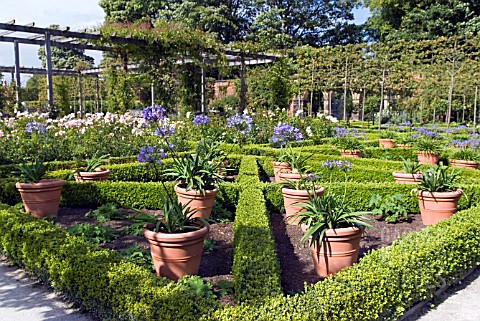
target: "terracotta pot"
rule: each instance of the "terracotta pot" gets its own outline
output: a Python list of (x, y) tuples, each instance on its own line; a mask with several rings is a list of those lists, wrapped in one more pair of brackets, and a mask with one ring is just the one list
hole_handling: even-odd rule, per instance
[(292, 170), (288, 162), (279, 162), (273, 161), (272, 163), (274, 171), (275, 181), (275, 182), (279, 182), (281, 181), (279, 176), (280, 172), (291, 172)]
[(74, 174), (75, 181), (78, 182), (86, 182), (99, 181), (103, 181), (107, 180), (110, 174), (110, 170), (101, 168), (95, 168), (93, 172), (78, 172)]
[(304, 179), (307, 175), (305, 174), (301, 175), (297, 172), (279, 172), (279, 182), (286, 182), (291, 181), (289, 182), (298, 181), (303, 177)]
[(438, 163), (439, 159), (439, 153), (427, 152), (416, 152), (419, 164), (430, 164), (435, 165)]
[(450, 165), (454, 167), (461, 168), (476, 169), (479, 167), (479, 163), (475, 161), (456, 160), (450, 160)]
[(183, 233), (175, 233), (171, 234), (165, 233), (158, 233), (151, 230), (154, 226), (153, 225), (145, 225), (142, 230), (146, 239), (150, 245), (150, 250), (155, 269), (157, 276), (161, 276), (175, 281), (185, 275), (196, 275), (198, 272), (202, 254), (204, 240), (209, 230), (209, 226), (205, 226), (199, 230)]
[(405, 184), (416, 184), (421, 181), (421, 177), (422, 173), (420, 172), (419, 172), (415, 174), (406, 173), (405, 171), (396, 171), (391, 174), (394, 176), (395, 180), (396, 183)]
[(396, 147), (400, 149), (403, 149), (410, 148), (413, 146), (410, 144), (397, 144)]
[(458, 202), (464, 191), (458, 189), (453, 192), (435, 192), (417, 191), (416, 194), (418, 200), (423, 224), (426, 225), (430, 225), (435, 224), (440, 221), (448, 218), (452, 216), (457, 210)]
[[(174, 188), (178, 198), (179, 202), (184, 206), (190, 207), (191, 210), (197, 212), (192, 217), (202, 217), (206, 219), (210, 218), (211, 213), (218, 191), (217, 189), (211, 190), (206, 190), (205, 195), (201, 195), (198, 191), (194, 190), (186, 190), (184, 185), (179, 185), (177, 184)], [(203, 210), (204, 212), (200, 211)]]
[(394, 141), (391, 139), (379, 139), (379, 141), (380, 147), (387, 148), (394, 148), (395, 146)]
[[(309, 195), (311, 195), (312, 191), (302, 190), (297, 190), (285, 187), (281, 189), (284, 201), (286, 215), (286, 222), (289, 224), (298, 224), (299, 219), (291, 218), (300, 211), (305, 211), (301, 207), (294, 205), (297, 204), (305, 203), (309, 201)], [(322, 196), (324, 192), (324, 187), (320, 187), (314, 192), (318, 197)]]
[(59, 206), (61, 191), (65, 183), (65, 180), (55, 179), (44, 179), (37, 183), (16, 183), (16, 187), (21, 195), (25, 211), (30, 212), (34, 216), (43, 218), (52, 215), (57, 215)]
[[(320, 276), (327, 277), (330, 275), (334, 275), (341, 270), (356, 263), (358, 258), (358, 254), (360, 246), (360, 239), (362, 235), (362, 231), (356, 227), (347, 227), (349, 228), (330, 229), (326, 230), (324, 239), (320, 248), (318, 242), (315, 243), (311, 250), (311, 254), (314, 264), (316, 273)], [(304, 226), (303, 230), (307, 230)]]
[(362, 158), (363, 151), (349, 150), (341, 150), (340, 152), (342, 157), (358, 158)]

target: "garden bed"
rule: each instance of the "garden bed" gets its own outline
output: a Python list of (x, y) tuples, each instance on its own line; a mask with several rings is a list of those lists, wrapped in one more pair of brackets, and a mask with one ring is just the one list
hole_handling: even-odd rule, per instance
[[(323, 279), (315, 273), (314, 267), (307, 244), (300, 241), (304, 234), (299, 225), (289, 225), (284, 223), (284, 215), (276, 213), (271, 213), (270, 218), (275, 239), (281, 268), (281, 275), (282, 285), (284, 293), (289, 294), (300, 292), (304, 290), (304, 283), (313, 284)], [(369, 222), (375, 229), (367, 228), (367, 234), (361, 238), (359, 259), (369, 251), (390, 245), (394, 241), (401, 236), (409, 232), (418, 231), (424, 227), (421, 220), (420, 215), (411, 215), (406, 219), (394, 224), (385, 222), (377, 216), (366, 216), (372, 219)]]
[[(233, 282), (233, 277), (231, 273), (233, 257), (233, 253), (232, 240), (233, 242), (232, 222), (216, 223), (210, 225), (210, 230), (206, 238), (206, 244), (202, 258), (198, 275), (206, 282), (210, 282), (213, 286), (213, 292), (218, 295), (221, 302), (227, 304), (233, 304), (234, 300), (233, 295), (222, 293), (223, 289), (218, 285), (218, 281), (226, 281)], [(60, 208), (58, 215), (53, 220), (54, 223), (58, 224), (65, 229), (80, 224), (87, 223), (93, 226), (97, 221), (93, 218), (84, 215), (92, 210), (91, 208), (65, 208)], [(121, 251), (132, 247), (138, 245), (141, 250), (148, 251), (149, 245), (143, 235), (138, 236), (122, 233), (122, 235), (114, 240), (100, 244), (101, 247), (118, 251)], [(132, 220), (127, 218), (123, 219), (113, 219), (102, 224), (110, 227), (116, 232), (122, 232), (124, 228), (131, 225)], [(121, 209), (122, 214), (126, 216), (131, 215), (135, 215), (135, 211), (128, 209)], [(154, 213), (160, 211), (145, 210), (145, 212)], [(154, 274), (153, 264), (150, 264), (150, 269)], [(149, 258), (148, 262), (152, 262)]]

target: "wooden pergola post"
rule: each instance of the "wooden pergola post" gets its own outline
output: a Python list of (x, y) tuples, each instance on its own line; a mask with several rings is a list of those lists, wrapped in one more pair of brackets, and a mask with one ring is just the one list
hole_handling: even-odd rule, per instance
[(52, 70), (51, 51), (50, 36), (50, 32), (46, 30), (45, 35), (45, 46), (46, 60), (47, 82), (47, 86), (48, 108), (52, 108), (54, 102), (53, 97), (53, 87)]
[(245, 77), (246, 69), (245, 58), (243, 53), (242, 51), (241, 58), (241, 64), (240, 83), (240, 112), (241, 110), (242, 114), (246, 107), (246, 90)]
[(15, 66), (15, 70), (16, 98), (16, 102), (17, 108), (20, 112), (22, 105), (21, 107), (20, 94), (21, 81), (20, 76), (20, 70), (19, 49), (19, 45), (18, 41), (14, 41), (14, 50)]

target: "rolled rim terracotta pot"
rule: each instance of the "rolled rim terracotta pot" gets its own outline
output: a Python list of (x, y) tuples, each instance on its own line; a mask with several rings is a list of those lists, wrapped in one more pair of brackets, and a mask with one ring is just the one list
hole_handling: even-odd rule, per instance
[(289, 163), (287, 162), (282, 162), (272, 161), (272, 164), (274, 171), (275, 182), (281, 182), (279, 174), (282, 172), (291, 172), (292, 170)]
[(451, 166), (459, 168), (477, 169), (479, 166), (479, 162), (475, 161), (457, 160), (449, 160)]
[(439, 159), (439, 153), (431, 152), (425, 152), (417, 151), (416, 153), (418, 160), (419, 164), (430, 164), (435, 165), (438, 163)]
[(86, 182), (99, 181), (103, 181), (107, 180), (110, 174), (110, 170), (102, 168), (97, 168), (92, 172), (78, 172), (74, 174), (75, 181), (78, 182)]
[(174, 188), (178, 198), (178, 201), (184, 206), (189, 207), (192, 211), (196, 211), (193, 217), (202, 217), (206, 219), (210, 218), (211, 213), (215, 199), (218, 193), (218, 189), (210, 190), (206, 190), (205, 195), (201, 195), (198, 191), (194, 190), (185, 190), (186, 185), (182, 184), (177, 184)]
[(279, 172), (279, 182), (288, 182), (299, 181), (303, 176), (303, 178), (307, 177), (307, 174), (302, 174), (302, 175), (297, 172)]
[(379, 139), (379, 145), (380, 143), (381, 147), (386, 148), (394, 148), (395, 146), (394, 141), (391, 139)]
[[(314, 264), (316, 273), (322, 277), (327, 277), (330, 275), (336, 275), (336, 273), (345, 268), (351, 266), (357, 262), (360, 245), (360, 239), (362, 235), (362, 231), (356, 227), (347, 227), (349, 228), (327, 229), (325, 233), (325, 237), (320, 248), (318, 242), (315, 243), (311, 250), (311, 254)], [(306, 231), (306, 227), (302, 226), (302, 230)]]
[(342, 157), (358, 158), (362, 158), (363, 153), (362, 151), (352, 150), (341, 150), (340, 152)]
[[(310, 190), (297, 190), (286, 187), (281, 189), (281, 191), (283, 196), (285, 208), (285, 221), (289, 224), (295, 225), (298, 224), (299, 218), (293, 218), (293, 216), (301, 211), (305, 211), (301, 207), (294, 205), (297, 204), (307, 203), (309, 200), (309, 196), (313, 192)], [(315, 194), (319, 197), (323, 195), (324, 191), (324, 187), (320, 187), (315, 190)]]
[(396, 171), (392, 173), (392, 174), (395, 179), (395, 183), (402, 184), (416, 184), (421, 181), (422, 176), (422, 172), (414, 173), (416, 174), (407, 173), (404, 171)]
[(44, 179), (37, 183), (23, 183), (17, 182), (16, 187), (21, 195), (25, 211), (30, 213), (34, 216), (44, 218), (49, 216), (58, 214), (61, 191), (66, 181), (59, 179)]
[(146, 239), (150, 245), (150, 250), (155, 269), (157, 276), (161, 276), (176, 281), (181, 277), (185, 275), (194, 275), (198, 274), (199, 267), (203, 250), (204, 239), (209, 231), (209, 226), (203, 226), (201, 229), (184, 233), (173, 233), (171, 234), (151, 231), (155, 225), (149, 224), (143, 226), (142, 230)]
[(433, 225), (440, 221), (451, 217), (457, 210), (459, 200), (463, 193), (462, 189), (458, 189), (453, 192), (439, 192), (415, 191), (419, 204), (423, 225)]

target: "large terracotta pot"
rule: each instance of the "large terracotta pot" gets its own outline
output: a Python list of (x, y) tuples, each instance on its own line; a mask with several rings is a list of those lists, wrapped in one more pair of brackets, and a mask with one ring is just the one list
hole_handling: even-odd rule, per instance
[(440, 221), (448, 218), (452, 216), (457, 210), (458, 202), (464, 191), (458, 189), (453, 192), (436, 192), (416, 191), (416, 195), (418, 200), (423, 224), (426, 225), (430, 225), (435, 224)]
[[(184, 185), (179, 185), (177, 184), (174, 188), (178, 198), (178, 201), (184, 206), (190, 207), (191, 210), (197, 212), (192, 217), (202, 217), (206, 219), (210, 218), (211, 213), (215, 199), (218, 193), (218, 189), (210, 190), (206, 190), (205, 195), (201, 195), (198, 191), (194, 190), (186, 190)], [(203, 210), (204, 212), (200, 211)]]
[[(286, 222), (289, 224), (298, 224), (299, 219), (294, 219), (293, 216), (299, 212), (305, 210), (300, 207), (295, 205), (296, 204), (306, 203), (309, 201), (309, 197), (312, 193), (312, 191), (302, 190), (297, 190), (285, 187), (281, 189), (284, 200), (285, 209), (286, 215)], [(324, 187), (320, 187), (315, 190), (315, 194), (319, 197), (323, 195), (324, 191)]]
[(161, 276), (175, 281), (185, 275), (197, 275), (203, 251), (204, 240), (209, 230), (209, 226), (204, 226), (199, 230), (183, 233), (176, 233), (172, 234), (164, 233), (158, 233), (151, 230), (155, 226), (151, 225), (145, 225), (142, 230), (146, 239), (150, 245), (150, 250), (155, 269), (157, 276)]
[(420, 152), (416, 152), (416, 156), (417, 154), (419, 164), (430, 164), (435, 165), (438, 163), (439, 159), (439, 153), (429, 152), (422, 152), (418, 151)]
[(281, 182), (279, 174), (282, 172), (291, 172), (292, 170), (288, 162), (279, 162), (273, 161), (272, 163), (274, 171), (275, 181), (276, 182)]
[(340, 152), (342, 157), (358, 158), (362, 158), (363, 151), (351, 150), (341, 150)]
[(86, 182), (99, 181), (103, 181), (107, 180), (110, 174), (110, 170), (101, 168), (97, 168), (92, 172), (78, 172), (74, 174), (75, 181), (78, 182)]
[(419, 172), (415, 174), (407, 173), (404, 171), (396, 171), (392, 173), (395, 179), (395, 183), (404, 184), (416, 184), (421, 181), (422, 174), (423, 173)]
[(380, 147), (387, 148), (394, 148), (395, 146), (394, 141), (391, 139), (379, 139), (379, 141)]
[(297, 172), (279, 172), (279, 182), (288, 182), (299, 181), (302, 177), (304, 178), (308, 175), (304, 174), (302, 174), (302, 175)]
[(476, 169), (479, 167), (479, 163), (475, 161), (457, 160), (450, 160), (450, 165), (454, 167), (461, 168)]
[(52, 215), (57, 215), (58, 213), (61, 191), (65, 183), (65, 180), (55, 179), (44, 179), (37, 183), (16, 183), (16, 187), (21, 195), (24, 206), (25, 212), (31, 212), (32, 215), (43, 218)]
[[(362, 231), (356, 227), (347, 227), (349, 228), (330, 229), (326, 230), (324, 240), (321, 247), (318, 246), (319, 242), (314, 243), (314, 245), (311, 250), (311, 254), (314, 264), (316, 273), (320, 276), (327, 277), (330, 275), (334, 275), (341, 270), (357, 262), (360, 245), (360, 239), (362, 235)], [(303, 225), (302, 228), (305, 232), (306, 229)]]

